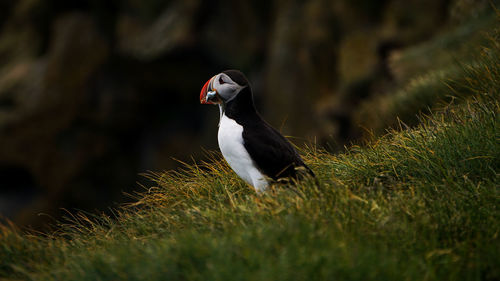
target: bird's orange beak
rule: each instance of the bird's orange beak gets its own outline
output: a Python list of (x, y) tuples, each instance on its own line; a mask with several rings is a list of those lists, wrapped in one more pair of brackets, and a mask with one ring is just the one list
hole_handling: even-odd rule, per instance
[(212, 86), (213, 80), (216, 77), (214, 76), (204, 84), (200, 94), (200, 103), (203, 104), (214, 104), (219, 103), (220, 99), (217, 92)]

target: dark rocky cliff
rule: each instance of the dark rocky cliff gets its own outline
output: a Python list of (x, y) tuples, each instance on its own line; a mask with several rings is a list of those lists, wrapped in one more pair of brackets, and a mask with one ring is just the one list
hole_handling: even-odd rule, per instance
[(388, 1), (328, 1), (324, 0), (304, 1), (158, 1), (97, 1), (22, 0), (1, 2), (0, 10), (0, 212), (21, 224), (42, 225), (46, 219), (35, 214), (42, 213), (58, 216), (60, 208), (92, 210), (105, 208), (124, 199), (123, 193), (137, 189), (138, 174), (150, 170), (163, 170), (177, 167), (174, 159), (203, 159), (203, 149), (216, 150), (217, 108), (198, 105), (198, 95), (203, 83), (214, 74), (228, 68), (240, 69), (247, 74), (253, 85), (258, 107), (267, 120), (286, 134), (301, 137), (295, 142), (312, 141), (334, 150), (361, 136), (360, 129), (352, 120), (352, 112), (356, 110), (361, 100), (384, 91), (396, 83), (388, 63), (389, 57), (397, 50), (429, 38), (449, 23), (453, 11), (488, 5), (483, 1)]

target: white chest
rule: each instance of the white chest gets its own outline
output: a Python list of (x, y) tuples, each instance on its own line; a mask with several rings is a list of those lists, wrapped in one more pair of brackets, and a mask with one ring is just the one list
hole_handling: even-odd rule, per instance
[(218, 139), (219, 146), (223, 156), (230, 166), (236, 173), (239, 176), (246, 182), (254, 187), (258, 191), (264, 191), (268, 184), (264, 175), (256, 168), (254, 163), (244, 146), (243, 137), (242, 138), (243, 127), (233, 120), (222, 114), (221, 119), (219, 124)]

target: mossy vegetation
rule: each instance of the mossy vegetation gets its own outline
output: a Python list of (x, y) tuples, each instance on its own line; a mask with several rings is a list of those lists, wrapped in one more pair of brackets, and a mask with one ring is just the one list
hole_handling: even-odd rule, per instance
[[(391, 66), (394, 74), (401, 86), (393, 92), (377, 95), (364, 101), (354, 116), (355, 122), (368, 129), (377, 135), (381, 135), (387, 127), (396, 127), (399, 120), (411, 126), (419, 123), (418, 113), (429, 113), (443, 108), (454, 99), (473, 95), (480, 88), (487, 92), (494, 88), (497, 81), (484, 79), (492, 75), (491, 71), (497, 71), (490, 68), (488, 64), (494, 64), (498, 59), (499, 40), (498, 19), (493, 13), (481, 18), (471, 20), (428, 42), (409, 48), (392, 58)], [(470, 87), (469, 83), (476, 83), (475, 87)]]
[(499, 182), (500, 152), (500, 55), (498, 33), (491, 33), (488, 46), (471, 61), (459, 62), (453, 70), (443, 69), (431, 78), (423, 78), (425, 86), (416, 84), (395, 92), (392, 96), (398, 110), (408, 102), (413, 107), (418, 99), (451, 96), (444, 107), (436, 107), (418, 119), (418, 124), (410, 129), (401, 121), (395, 129), (360, 146), (350, 146), (344, 154), (333, 155), (314, 145), (301, 150), (305, 160), (318, 177), (318, 185), (310, 179), (293, 186), (273, 186), (269, 192), (258, 195), (233, 173), (216, 152), (211, 154), (212, 161), (187, 165), (182, 169), (164, 173), (147, 175), (157, 183), (136, 196), (136, 202), (116, 210), (113, 217), (102, 215), (71, 215), (49, 235), (23, 231), (11, 226), (2, 226), (0, 232), (0, 275), (8, 280), (379, 280), (500, 280), (500, 190)]

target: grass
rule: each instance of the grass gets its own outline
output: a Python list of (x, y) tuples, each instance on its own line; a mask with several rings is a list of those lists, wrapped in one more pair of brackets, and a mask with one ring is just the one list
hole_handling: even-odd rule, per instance
[(498, 104), (497, 95), (483, 94), (469, 101), (427, 118), (417, 129), (396, 131), (363, 147), (353, 146), (347, 153), (336, 156), (314, 148), (304, 150), (306, 160), (319, 177), (320, 187), (308, 180), (294, 187), (277, 187), (259, 197), (229, 170), (216, 154), (213, 162), (189, 165), (183, 170), (150, 176), (158, 182), (156, 186), (137, 196), (138, 201), (117, 211), (116, 217), (78, 215), (71, 217), (54, 234), (46, 235), (23, 233), (10, 226), (2, 227), (0, 238), (0, 275), (13, 279), (44, 280), (320, 280), (328, 279), (347, 280), (497, 280), (500, 276), (500, 241), (498, 237), (500, 229), (500, 190), (498, 184), (500, 161)]
[(50, 234), (21, 231), (10, 225), (0, 227), (0, 278), (7, 280), (500, 280), (500, 187), (498, 182), (500, 162), (500, 120), (499, 115), (500, 63), (497, 49), (491, 49), (473, 64), (464, 64), (460, 72), (462, 79), (451, 81), (441, 89), (456, 97), (444, 108), (419, 117), (419, 124), (410, 129), (399, 123), (400, 128), (360, 146), (351, 146), (344, 154), (332, 155), (316, 147), (305, 148), (302, 152), (305, 160), (318, 176), (319, 186), (310, 179), (293, 186), (273, 186), (269, 192), (258, 195), (241, 181), (221, 159), (219, 153), (212, 153), (212, 161), (185, 165), (181, 170), (147, 175), (157, 183), (135, 197), (137, 202), (116, 210), (114, 217), (87, 214), (71, 215)]

